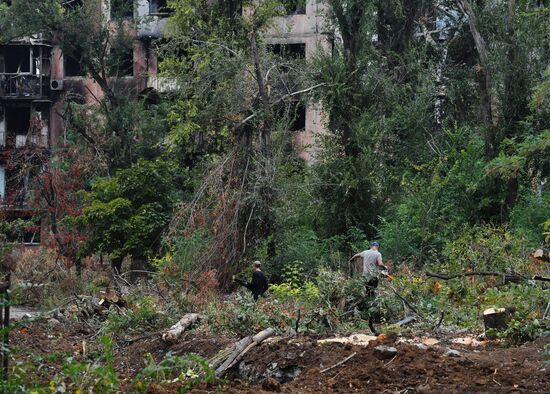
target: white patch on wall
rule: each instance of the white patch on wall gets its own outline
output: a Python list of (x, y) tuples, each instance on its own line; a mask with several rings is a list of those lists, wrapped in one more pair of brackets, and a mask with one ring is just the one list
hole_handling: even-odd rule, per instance
[(5, 167), (4, 165), (0, 165), (0, 200), (3, 200), (5, 197), (6, 182), (5, 181), (6, 177), (5, 176)]

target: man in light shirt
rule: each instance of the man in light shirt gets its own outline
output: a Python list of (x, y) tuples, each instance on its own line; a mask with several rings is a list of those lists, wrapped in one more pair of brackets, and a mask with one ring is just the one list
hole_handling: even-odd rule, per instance
[(372, 299), (376, 288), (377, 288), (379, 280), (378, 278), (380, 269), (387, 270), (387, 267), (383, 263), (382, 256), (379, 250), (380, 244), (377, 242), (373, 242), (368, 250), (358, 253), (351, 258), (350, 261), (358, 257), (361, 257), (363, 261), (363, 276), (365, 281), (366, 295), (368, 299)]

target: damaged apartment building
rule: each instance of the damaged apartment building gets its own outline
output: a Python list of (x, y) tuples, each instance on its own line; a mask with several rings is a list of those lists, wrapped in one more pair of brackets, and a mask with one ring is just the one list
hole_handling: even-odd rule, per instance
[[(92, 104), (102, 97), (102, 91), (96, 82), (84, 73), (78, 59), (64, 55), (60, 45), (36, 36), (21, 39), (0, 45), (0, 204), (3, 220), (26, 219), (32, 216), (26, 204), (28, 180), (15, 176), (17, 169), (9, 165), (9, 157), (15, 152), (29, 146), (37, 147), (46, 153), (64, 140), (64, 129), (62, 115), (63, 103), (69, 93), (81, 95), (83, 103)], [(123, 70), (122, 76), (137, 94), (146, 91), (155, 90), (161, 92), (170, 88), (170, 83), (158, 77), (158, 62), (153, 48), (155, 40), (162, 39), (167, 18), (171, 13), (166, 0), (103, 0), (97, 10), (103, 13), (107, 22), (114, 19), (134, 20), (129, 31), (136, 39), (133, 48), (121, 62)], [(282, 56), (290, 56), (307, 59), (315, 55), (318, 50), (328, 49), (328, 35), (324, 33), (322, 0), (282, 0), (286, 16), (277, 17), (267, 37), (271, 49)], [(313, 105), (306, 106), (297, 103), (296, 118), (291, 127), (296, 133), (295, 140), (302, 150), (301, 157), (311, 161), (315, 143), (315, 135), (323, 132), (323, 114), (321, 109)], [(18, 241), (28, 245), (39, 244), (45, 228), (42, 224), (18, 237)], [(86, 0), (66, 0), (66, 7), (80, 6)]]

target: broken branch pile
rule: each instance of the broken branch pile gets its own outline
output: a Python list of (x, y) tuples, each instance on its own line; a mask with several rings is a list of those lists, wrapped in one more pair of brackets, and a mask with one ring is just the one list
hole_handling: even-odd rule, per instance
[(446, 274), (425, 272), (425, 276), (429, 278), (436, 278), (444, 280), (448, 280), (456, 278), (464, 277), (477, 276), (482, 276), (503, 277), (506, 284), (510, 282), (517, 283), (528, 280), (543, 281), (550, 282), (550, 278), (539, 276), (536, 275), (530, 278), (524, 275), (514, 273), (510, 274), (494, 272), (469, 272)]

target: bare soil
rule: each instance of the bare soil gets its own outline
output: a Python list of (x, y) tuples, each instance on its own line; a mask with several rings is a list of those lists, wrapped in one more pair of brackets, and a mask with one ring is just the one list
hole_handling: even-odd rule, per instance
[[(314, 337), (277, 338), (251, 350), (228, 376), (217, 384), (194, 387), (193, 393), (265, 393), (277, 391), (288, 393), (377, 393), (381, 392), (394, 393), (542, 393), (550, 392), (550, 366), (544, 364), (543, 348), (550, 340), (545, 338), (513, 348), (505, 348), (491, 342), (477, 347), (453, 344), (450, 336), (443, 336), (439, 344), (420, 348), (414, 344), (394, 342), (396, 338), (372, 342), (367, 347), (334, 343), (320, 345)], [(10, 334), (10, 342), (17, 350), (16, 359), (23, 362), (42, 355), (44, 380), (61, 368), (64, 355), (84, 359), (98, 349), (94, 343), (98, 338), (82, 323), (57, 324), (42, 320), (33, 322)], [(115, 362), (120, 375), (129, 382), (145, 365), (144, 356), (149, 353), (158, 361), (169, 351), (179, 354), (192, 353), (208, 358), (238, 339), (201, 332), (189, 332), (174, 346), (166, 346), (157, 334), (131, 343), (118, 342), (115, 347)], [(377, 359), (374, 348), (381, 344), (397, 348), (397, 355), (389, 359)], [(177, 392), (178, 386), (169, 387), (151, 386), (149, 393), (166, 393)], [(344, 364), (322, 373), (323, 369), (333, 366), (353, 353), (357, 353)], [(453, 357), (446, 354), (449, 348), (458, 350), (461, 355)]]

